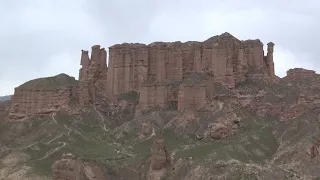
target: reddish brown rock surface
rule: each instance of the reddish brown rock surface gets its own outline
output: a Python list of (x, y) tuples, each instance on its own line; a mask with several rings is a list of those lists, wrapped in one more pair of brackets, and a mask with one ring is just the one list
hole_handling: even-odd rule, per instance
[(107, 180), (106, 174), (105, 173), (104, 168), (101, 164), (101, 166), (97, 163), (85, 161), (80, 159), (76, 159), (72, 154), (64, 154), (61, 158), (61, 159), (55, 162), (52, 166), (53, 180)]
[[(57, 81), (66, 82), (59, 80), (60, 75), (55, 77), (33, 80), (16, 88), (12, 101), (10, 117), (15, 118), (21, 118), (37, 114), (47, 114), (65, 107), (71, 102), (76, 102), (83, 106), (96, 102), (96, 97), (106, 96), (110, 101), (115, 101), (119, 95), (133, 90), (139, 92), (139, 110), (145, 110), (156, 107), (180, 109), (200, 109), (216, 96), (213, 83), (221, 83), (230, 89), (234, 89), (236, 85), (247, 80), (255, 80), (271, 82), (278, 80), (274, 73), (273, 51), (274, 46), (272, 42), (268, 43), (268, 52), (264, 57), (263, 44), (260, 40), (250, 40), (242, 41), (227, 33), (212, 37), (203, 42), (155, 42), (148, 45), (127, 43), (115, 45), (109, 48), (109, 63), (108, 68), (106, 63), (107, 51), (99, 45), (92, 46), (91, 58), (86, 50), (81, 51), (81, 68), (79, 72), (79, 82), (71, 84), (59, 84), (55, 87), (50, 87)], [(47, 83), (40, 82), (46, 79)]]
[(14, 94), (11, 99), (11, 107), (9, 115), (10, 118), (17, 119), (38, 114), (49, 114), (55, 112), (59, 110), (63, 107), (69, 105), (73, 99), (73, 98), (77, 96), (77, 92), (76, 88), (77, 82), (74, 78), (69, 76), (65, 74), (60, 74), (53, 77), (36, 79), (25, 83), (20, 86), (16, 88)]
[(159, 180), (165, 175), (166, 169), (166, 168), (170, 162), (169, 155), (165, 146), (164, 139), (157, 139), (153, 141), (153, 145), (151, 151), (151, 160), (150, 167), (148, 173), (147, 179), (150, 180)]
[(311, 70), (309, 70), (301, 68), (295, 68), (293, 69), (289, 69), (287, 72), (287, 76), (283, 79), (290, 80), (295, 80), (303, 78), (313, 77), (317, 76), (316, 75), (315, 71)]
[[(198, 107), (206, 103), (204, 96), (205, 92), (201, 90), (202, 94), (192, 100), (190, 96), (195, 91), (199, 90), (199, 87), (191, 85), (175, 89), (171, 89), (173, 82), (181, 82), (189, 75), (195, 73), (206, 73), (210, 75), (212, 80), (223, 83), (230, 88), (234, 88), (236, 83), (242, 82), (248, 78), (275, 80), (273, 56), (273, 43), (268, 43), (268, 53), (264, 57), (263, 45), (260, 40), (253, 40), (241, 41), (234, 37), (228, 33), (224, 33), (218, 36), (215, 36), (203, 42), (188, 42), (184, 43), (178, 42), (155, 42), (148, 45), (140, 44), (130, 44), (126, 43), (110, 47), (109, 69), (108, 72), (107, 95), (111, 99), (120, 93), (130, 90), (136, 90), (141, 92), (140, 98), (141, 108), (144, 109), (152, 107), (164, 107), (168, 106), (169, 102), (179, 102), (179, 108)], [(259, 71), (251, 72), (250, 69), (255, 69)]]

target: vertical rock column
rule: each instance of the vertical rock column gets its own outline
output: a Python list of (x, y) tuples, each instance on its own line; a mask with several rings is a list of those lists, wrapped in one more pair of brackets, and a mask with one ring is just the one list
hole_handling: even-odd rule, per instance
[(106, 65), (107, 53), (105, 49), (106, 48), (101, 48), (100, 51), (100, 59), (99, 57), (100, 71), (102, 72), (106, 72), (106, 71), (107, 66)]
[(90, 63), (89, 54), (88, 56), (88, 51), (82, 50), (81, 51), (81, 61), (80, 65), (83, 67), (79, 70), (79, 79), (80, 81), (84, 80), (88, 78), (88, 74)]
[(89, 76), (90, 80), (95, 80), (97, 77), (98, 76), (101, 65), (100, 60), (100, 53), (101, 55), (100, 45), (94, 45), (93, 47), (92, 45), (91, 59), (89, 71)]
[(273, 78), (275, 74), (274, 65), (273, 57), (274, 47), (275, 44), (271, 42), (270, 42), (266, 45), (268, 45), (267, 52), (266, 65), (267, 63), (268, 73), (269, 77)]

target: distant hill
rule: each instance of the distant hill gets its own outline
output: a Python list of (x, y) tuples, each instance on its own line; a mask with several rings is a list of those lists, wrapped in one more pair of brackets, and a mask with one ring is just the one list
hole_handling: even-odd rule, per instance
[(0, 96), (0, 102), (6, 101), (11, 99), (11, 95), (6, 95), (8, 96)]

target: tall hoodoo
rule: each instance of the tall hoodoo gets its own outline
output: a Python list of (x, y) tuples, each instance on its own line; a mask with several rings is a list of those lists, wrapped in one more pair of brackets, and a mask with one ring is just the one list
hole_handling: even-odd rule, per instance
[(268, 75), (271, 77), (275, 75), (274, 64), (273, 58), (274, 46), (275, 44), (272, 42), (270, 42), (266, 45), (268, 46), (267, 51), (266, 62), (268, 70)]
[(89, 58), (88, 51), (82, 50), (81, 58), (81, 62), (82, 68), (80, 69), (79, 76), (79, 80), (82, 81), (95, 81), (99, 79), (99, 76), (104, 75), (107, 73), (107, 67), (106, 62), (107, 54), (105, 48), (101, 48), (101, 46), (99, 45), (95, 45), (91, 47), (92, 51), (91, 54), (91, 58)]
[(80, 83), (78, 88), (79, 96), (79, 101), (81, 105), (85, 105), (94, 101), (96, 96), (96, 93), (105, 94), (107, 84), (107, 72), (108, 70), (106, 62), (107, 54), (105, 48), (101, 48), (101, 46), (99, 45), (95, 45), (91, 47), (92, 52), (91, 53), (91, 58), (89, 58), (89, 56), (88, 51), (82, 50), (81, 59), (81, 63), (82, 67), (79, 72), (79, 79)]
[(80, 65), (83, 67), (79, 70), (79, 80), (81, 81), (87, 79), (88, 77), (90, 62), (90, 57), (89, 59), (88, 51), (82, 50), (81, 51), (81, 61)]

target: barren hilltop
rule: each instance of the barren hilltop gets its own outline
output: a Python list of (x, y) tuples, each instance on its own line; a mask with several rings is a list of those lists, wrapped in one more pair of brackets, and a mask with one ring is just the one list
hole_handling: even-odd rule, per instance
[(273, 54), (275, 45), (272, 41), (267, 43), (267, 53), (263, 49), (264, 44), (259, 40), (240, 40), (227, 32), (210, 38), (203, 42), (155, 42), (147, 45), (123, 43), (109, 47), (109, 65), (106, 64), (107, 50), (99, 45), (92, 46), (91, 51), (81, 50), (79, 80), (64, 74), (32, 80), (17, 87), (10, 101), (0, 103), (0, 179), (12, 180), (16, 179), (91, 180), (102, 180), (106, 179), (119, 180), (197, 180), (201, 179), (224, 180), (246, 179), (253, 180), (289, 179), (314, 180), (320, 177), (320, 129), (320, 87), (319, 76), (315, 71), (298, 68), (289, 69), (285, 78), (275, 76)]

